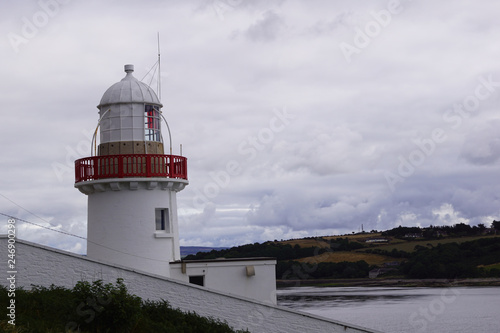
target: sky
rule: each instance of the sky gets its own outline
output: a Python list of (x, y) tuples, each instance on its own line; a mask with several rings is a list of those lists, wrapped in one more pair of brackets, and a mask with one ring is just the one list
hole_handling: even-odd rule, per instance
[(417, 226), (490, 223), (500, 217), (500, 112), (500, 26), (498, 1), (430, 0), (333, 1), (327, 0), (233, 0), (143, 1), (7, 0), (0, 3), (1, 105), (0, 214), (0, 233), (6, 233), (7, 214), (47, 228), (18, 221), (17, 236), (22, 239), (78, 253), (86, 252), (87, 197), (74, 188), (74, 159), (90, 156), (90, 137), (98, 122), (97, 106), (106, 89), (124, 77), (123, 64), (135, 64), (135, 76), (157, 89), (157, 76), (147, 72), (156, 64), (158, 32), (161, 52), (161, 100), (172, 134), (174, 153), (187, 156), (189, 185), (177, 194), (180, 243), (185, 246), (230, 246), (272, 240), (389, 229), (399, 226)]

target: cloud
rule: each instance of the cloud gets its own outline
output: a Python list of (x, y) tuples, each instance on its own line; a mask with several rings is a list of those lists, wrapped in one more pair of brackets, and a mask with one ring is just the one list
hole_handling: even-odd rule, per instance
[(352, 16), (354, 11), (347, 11), (347, 10), (338, 14), (332, 19), (327, 21), (321, 20), (316, 22), (310, 27), (305, 30), (315, 35), (325, 35), (323, 34), (329, 35), (335, 32), (342, 27), (348, 27), (353, 25), (353, 20)]
[[(0, 125), (2, 148), (0, 192), (15, 203), (0, 197), (0, 212), (49, 226), (30, 211), (62, 230), (86, 236), (86, 197), (74, 188), (73, 160), (90, 155), (89, 133), (95, 129), (98, 116), (96, 106), (105, 90), (123, 77), (123, 64), (133, 63), (140, 79), (157, 60), (157, 31), (161, 39), (163, 111), (172, 130), (174, 154), (182, 150), (188, 158), (189, 186), (178, 194), (180, 236), (183, 244), (225, 246), (265, 240), (357, 231), (363, 223), (365, 229), (381, 230), (403, 225), (449, 224), (456, 220), (474, 224), (500, 218), (500, 201), (494, 180), (498, 178), (500, 147), (498, 133), (499, 64), (500, 51), (490, 42), (500, 33), (495, 17), (500, 5), (490, 1), (479, 6), (473, 1), (405, 2), (404, 7), (348, 64), (339, 47), (342, 42), (353, 43), (357, 31), (374, 19), (372, 13), (386, 9), (388, 1), (353, 2), (311, 1), (222, 1), (228, 6), (214, 7), (218, 2), (162, 2), (151, 0), (146, 5), (132, 1), (104, 3), (98, 1), (68, 2), (52, 18), (15, 51), (8, 38), (0, 40), (2, 55), (0, 94), (3, 103)], [(397, 175), (402, 158), (408, 160), (422, 149), (414, 141), (429, 139), (437, 127), (447, 136), (391, 190), (384, 175), (389, 171)], [(0, 7), (9, 17), (0, 22), (4, 37), (10, 32), (23, 35), (23, 23), (41, 9), (37, 2), (4, 2)], [(21, 228), (23, 238), (75, 251), (86, 251), (83, 240), (30, 226)], [(494, 82), (491, 94), (467, 115), (456, 112), (453, 106), (474, 95), (481, 78), (491, 77)], [(275, 111), (285, 109), (295, 117), (281, 129), (270, 132)], [(238, 162), (241, 168), (227, 179), (222, 176), (231, 160)], [(204, 191), (215, 183), (217, 192), (194, 204)]]
[(488, 123), (481, 124), (474, 128), (466, 135), (464, 144), (463, 144), (460, 157), (472, 164), (479, 165), (494, 165), (500, 159), (500, 134), (498, 131), (500, 124), (500, 119), (489, 120)]
[(262, 18), (250, 26), (244, 33), (245, 37), (246, 37), (252, 41), (267, 42), (275, 40), (286, 28), (283, 18), (273, 10), (269, 10), (262, 14)]

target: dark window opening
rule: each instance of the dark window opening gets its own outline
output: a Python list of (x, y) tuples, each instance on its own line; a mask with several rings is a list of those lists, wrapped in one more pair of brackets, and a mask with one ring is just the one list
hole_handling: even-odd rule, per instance
[(155, 210), (155, 218), (156, 230), (161, 231), (166, 231), (169, 233), (171, 232), (170, 227), (168, 209), (166, 208), (158, 208), (156, 209)]
[(189, 276), (189, 283), (201, 286), (204, 286), (204, 276), (202, 275), (200, 276)]

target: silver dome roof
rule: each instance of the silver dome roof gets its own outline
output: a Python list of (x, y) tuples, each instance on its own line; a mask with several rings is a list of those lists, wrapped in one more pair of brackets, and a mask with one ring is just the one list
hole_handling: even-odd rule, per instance
[(105, 105), (129, 103), (142, 103), (162, 105), (153, 89), (146, 84), (138, 80), (133, 76), (134, 66), (132, 65), (125, 65), (126, 76), (121, 81), (114, 84), (109, 88), (106, 91), (102, 97), (100, 102), (98, 108)]

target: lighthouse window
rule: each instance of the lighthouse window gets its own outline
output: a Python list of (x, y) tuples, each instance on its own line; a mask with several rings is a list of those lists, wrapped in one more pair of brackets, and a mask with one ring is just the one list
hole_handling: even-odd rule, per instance
[(159, 231), (165, 231), (169, 233), (171, 232), (170, 228), (170, 224), (168, 210), (167, 208), (163, 209), (162, 208), (159, 208), (155, 209), (155, 218), (156, 230)]
[(160, 142), (160, 116), (159, 107), (154, 105), (145, 105), (145, 140), (150, 141), (156, 141)]

